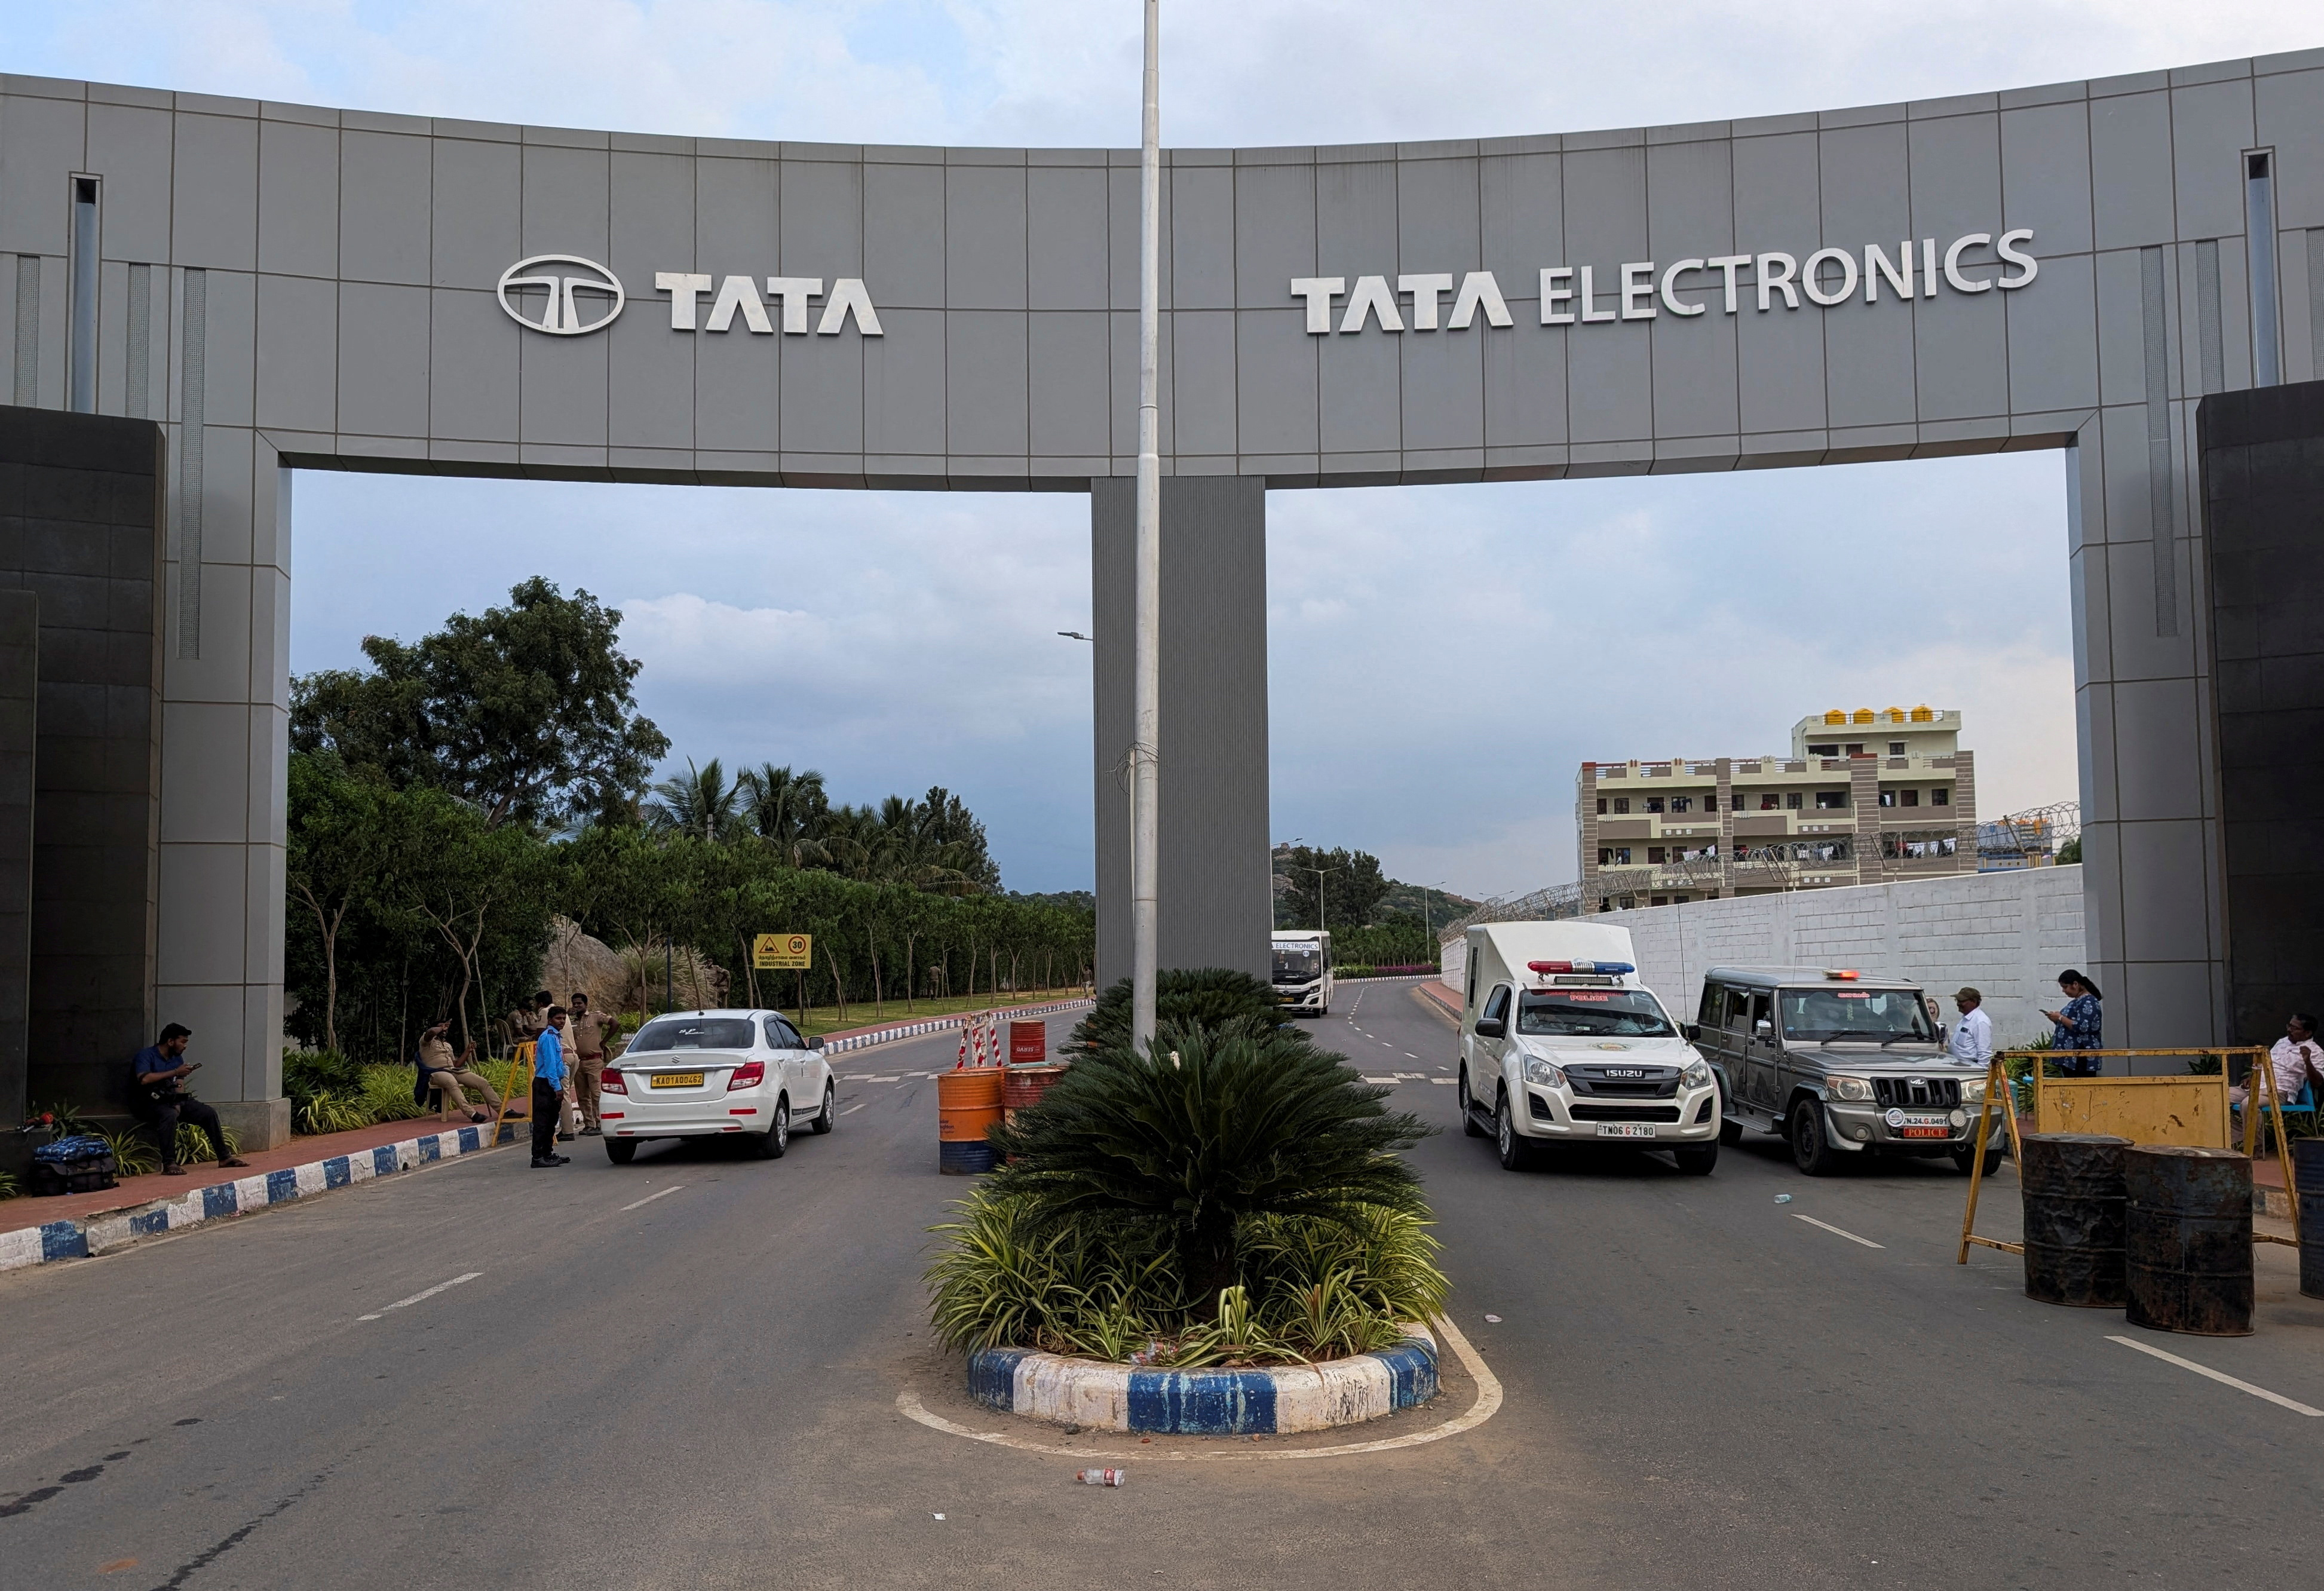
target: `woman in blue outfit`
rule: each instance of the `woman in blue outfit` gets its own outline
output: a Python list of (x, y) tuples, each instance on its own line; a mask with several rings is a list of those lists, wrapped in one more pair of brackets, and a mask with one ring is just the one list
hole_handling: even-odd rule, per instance
[[(2059, 985), (2068, 998), (2060, 1010), (2042, 1013), (2053, 1022), (2052, 1051), (2094, 1050), (2103, 1048), (2101, 995), (2098, 987), (2078, 970), (2069, 969), (2059, 976)], [(2100, 1063), (2097, 1058), (2061, 1058), (2056, 1061), (2057, 1076), (2099, 1076)]]

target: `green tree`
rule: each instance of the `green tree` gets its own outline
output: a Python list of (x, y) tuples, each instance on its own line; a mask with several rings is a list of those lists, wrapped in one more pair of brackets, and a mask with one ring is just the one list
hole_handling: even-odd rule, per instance
[(489, 1017), (484, 997), (483, 957), (488, 942), (512, 931), (530, 944), (533, 965), (547, 940), (556, 887), (556, 859), (548, 846), (521, 827), (493, 827), (474, 808), (437, 791), (410, 791), (402, 801), (394, 840), (398, 853), (389, 874), (390, 901), (405, 919), (426, 924), (456, 960), (460, 976), (452, 1001), (465, 1039), (476, 1031), (468, 1022), (470, 993), (478, 994), (478, 1012)]
[(1377, 857), (1366, 852), (1299, 846), (1277, 846), (1273, 855), (1273, 871), (1278, 881), (1276, 898), (1276, 927), (1284, 929), (1317, 927), (1319, 890), (1323, 911), (1321, 925), (1332, 930), (1359, 928), (1368, 924), (1388, 886)]
[(352, 771), (375, 770), (395, 788), (437, 788), (472, 804), (492, 823), (557, 824), (591, 816), (617, 814), (636, 801), (655, 763), (668, 752), (668, 738), (636, 711), (632, 687), (641, 665), (617, 649), (621, 615), (582, 589), (567, 597), (553, 583), (537, 576), (512, 587), (510, 603), (476, 616), (458, 613), (412, 646), (375, 635), (362, 642), (370, 671), (324, 671), (293, 681), (291, 737), (295, 751), (335, 751)]
[(324, 979), (322, 1040), (324, 1049), (337, 1051), (338, 946), (350, 914), (378, 881), (392, 850), (391, 829), (383, 819), (380, 786), (350, 776), (333, 754), (293, 754), (289, 760), (286, 877), (290, 901), (310, 918), (321, 948)]
[(686, 772), (656, 783), (645, 811), (648, 826), (659, 831), (687, 833), (710, 842), (735, 839), (747, 832), (742, 805), (747, 792), (741, 782), (727, 782), (720, 759), (715, 757), (697, 770), (689, 758)]
[(752, 833), (775, 849), (793, 868), (828, 862), (829, 856), (819, 837), (831, 809), (822, 772), (813, 770), (798, 770), (768, 763), (738, 775), (742, 813)]

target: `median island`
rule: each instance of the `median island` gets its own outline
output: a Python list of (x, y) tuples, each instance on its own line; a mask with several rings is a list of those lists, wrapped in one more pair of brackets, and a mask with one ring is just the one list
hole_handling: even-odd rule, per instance
[(1425, 1401), (1436, 1392), (1435, 1347), (1421, 1323), (1441, 1313), (1447, 1290), (1419, 1181), (1402, 1152), (1431, 1131), (1416, 1117), (1386, 1109), (1387, 1093), (1284, 1021), (1268, 985), (1231, 970), (1164, 973), (1151, 1050), (1131, 1046), (1128, 981), (1111, 986), (1065, 1047), (1071, 1068), (1040, 1100), (990, 1135), (1003, 1162), (937, 1232), (941, 1249), (928, 1273), (933, 1323), (945, 1344), (966, 1355), (971, 1394), (995, 1408), (1096, 1429), (1226, 1435), (1311, 1429), (1354, 1422)]

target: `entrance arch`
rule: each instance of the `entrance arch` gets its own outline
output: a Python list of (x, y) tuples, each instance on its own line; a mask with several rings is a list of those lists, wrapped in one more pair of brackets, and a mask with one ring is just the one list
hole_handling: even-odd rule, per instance
[[(1166, 708), (1164, 897), (1201, 908), (1164, 925), (1173, 959), (1257, 962), (1268, 920), (1262, 541), (1267, 489), (1748, 468), (2028, 449), (2061, 449), (2068, 473), (2088, 927), (2116, 1035), (2133, 1045), (2211, 1041), (2225, 1032), (2224, 933), (2192, 415), (2203, 393), (2316, 375), (2324, 313), (2324, 51), (1948, 99), (1684, 126), (1397, 145), (1169, 152), (1165, 201)], [(1135, 461), (1137, 156), (1133, 151), (942, 149), (770, 143), (485, 125), (17, 77), (0, 81), (0, 254), (13, 255), (14, 402), (157, 420), (170, 439), (156, 1006), (206, 1033), (214, 1096), (279, 1101), (283, 808), (292, 467), (805, 486), (1093, 492), (1101, 858), (1127, 722), (1126, 560), (1113, 556)], [(1126, 905), (1102, 860), (1101, 943), (1110, 976)]]

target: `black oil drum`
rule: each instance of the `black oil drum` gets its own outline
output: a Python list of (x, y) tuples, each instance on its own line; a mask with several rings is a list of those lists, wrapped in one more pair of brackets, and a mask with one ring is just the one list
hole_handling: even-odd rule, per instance
[(2301, 1241), (2300, 1256), (2300, 1290), (2305, 1297), (2324, 1298), (2324, 1138), (2310, 1138), (2294, 1141), (2292, 1149)]
[(2135, 1326), (2194, 1335), (2236, 1336), (2251, 1334), (2255, 1293), (2252, 1241), (2253, 1182), (2250, 1159), (2228, 1149), (2152, 1144), (2125, 1151), (2126, 1298), (2126, 1319)]
[(2025, 1134), (2021, 1138), (2025, 1292), (2036, 1300), (2070, 1307), (2122, 1308), (2126, 1299), (2125, 1154), (2131, 1140), (2108, 1134)]

